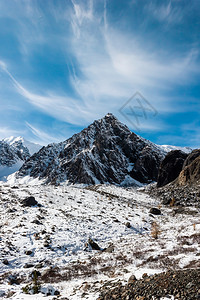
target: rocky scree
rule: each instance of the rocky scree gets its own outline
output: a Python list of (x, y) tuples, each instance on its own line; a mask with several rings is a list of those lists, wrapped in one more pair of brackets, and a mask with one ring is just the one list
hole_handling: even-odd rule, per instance
[(127, 285), (123, 286), (121, 280), (116, 283), (109, 282), (102, 287), (100, 295), (98, 300), (109, 300), (113, 299), (128, 300), (136, 299), (145, 300), (152, 299), (156, 300), (162, 297), (173, 296), (178, 300), (189, 300), (200, 299), (200, 269), (189, 269), (187, 270), (169, 271), (151, 276), (146, 276), (139, 280), (130, 280)]

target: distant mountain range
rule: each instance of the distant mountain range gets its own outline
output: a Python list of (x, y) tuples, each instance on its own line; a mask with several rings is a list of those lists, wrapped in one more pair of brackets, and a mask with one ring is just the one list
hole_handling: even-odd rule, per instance
[(39, 151), (42, 146), (41, 145), (32, 143), (28, 141), (21, 137), (15, 137), (11, 136), (13, 137), (6, 138), (1, 141), (0, 142), (0, 180), (6, 180), (6, 177), (14, 172), (18, 171), (19, 169), (28, 158), (33, 154), (38, 151)]
[[(65, 182), (83, 184), (93, 184), (106, 183), (124, 185), (147, 183), (157, 180), (158, 170), (160, 164), (166, 154), (174, 146), (159, 146), (137, 135), (129, 130), (127, 126), (123, 124), (112, 114), (107, 114), (104, 118), (95, 121), (89, 126), (79, 133), (64, 141), (59, 143), (54, 143), (42, 148), (30, 157), (26, 157), (23, 164), (20, 169), (15, 175), (16, 180), (26, 177), (42, 179), (45, 183), (58, 184)], [(12, 145), (16, 143), (12, 141)], [(188, 151), (191, 149), (183, 149)]]

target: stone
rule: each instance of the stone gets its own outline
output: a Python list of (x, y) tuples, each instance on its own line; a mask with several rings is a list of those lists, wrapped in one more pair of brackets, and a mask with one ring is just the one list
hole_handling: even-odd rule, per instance
[(32, 255), (33, 254), (32, 250), (28, 250), (24, 252), (26, 253), (24, 254), (28, 255)]
[(161, 215), (161, 210), (157, 208), (151, 208), (149, 212), (150, 214), (157, 215)]
[(22, 205), (25, 207), (30, 207), (38, 205), (38, 203), (33, 196), (31, 196), (26, 198), (22, 201)]
[(101, 250), (101, 249), (97, 243), (95, 242), (90, 238), (88, 240), (88, 244), (91, 246), (92, 250)]
[(42, 225), (42, 224), (39, 220), (35, 219), (37, 220), (34, 220), (31, 222), (37, 225)]
[(9, 283), (9, 284), (14, 285), (12, 284), (17, 284), (18, 286), (19, 282), (19, 279), (17, 275), (13, 274), (14, 275), (9, 275), (8, 279)]
[(2, 263), (5, 265), (9, 265), (9, 263), (7, 259), (3, 259)]
[(131, 228), (131, 226), (130, 222), (126, 222), (125, 226), (128, 228)]
[(132, 284), (133, 283), (138, 280), (136, 279), (135, 275), (131, 275), (128, 280), (128, 284)]
[(24, 268), (30, 268), (34, 267), (34, 264), (30, 263), (26, 263), (24, 266)]
[(60, 295), (60, 293), (57, 289), (54, 293), (54, 296), (56, 296)]
[(7, 213), (13, 213), (17, 211), (17, 209), (13, 208), (11, 208), (7, 210)]

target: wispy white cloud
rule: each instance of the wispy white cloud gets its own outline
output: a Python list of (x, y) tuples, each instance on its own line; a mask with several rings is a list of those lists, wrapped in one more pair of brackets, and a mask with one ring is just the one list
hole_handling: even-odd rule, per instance
[[(165, 93), (174, 87), (190, 84), (199, 70), (197, 62), (198, 52), (195, 46), (186, 52), (172, 55), (160, 55), (158, 44), (150, 52), (133, 33), (121, 31), (119, 26), (114, 28), (109, 21), (107, 0), (103, 0), (96, 11), (96, 2), (92, 0), (85, 1), (71, 0), (71, 6), (64, 9), (54, 7), (50, 5), (48, 9), (57, 21), (64, 20), (68, 31), (70, 23), (71, 31), (66, 38), (65, 26), (59, 38), (59, 46), (66, 54), (66, 65), (70, 73), (70, 82), (74, 90), (75, 94), (60, 93), (54, 89), (41, 92), (33, 92), (24, 82), (20, 80), (9, 71), (4, 61), (0, 62), (0, 67), (11, 79), (18, 93), (39, 110), (57, 119), (78, 125), (85, 126), (94, 119), (102, 116), (109, 111), (116, 113), (124, 103), (134, 92), (139, 90), (152, 104), (160, 112), (171, 112), (176, 109), (168, 99)], [(28, 36), (29, 32), (23, 25), (21, 43), (24, 53), (29, 53), (37, 39), (42, 43), (50, 43), (41, 25), (46, 23), (44, 11), (31, 1), (23, 1), (26, 5), (26, 11), (35, 30), (33, 35)], [(147, 7), (155, 17), (172, 22), (176, 19), (181, 21), (182, 16), (178, 19), (176, 14), (180, 13), (170, 0), (169, 1), (156, 6), (152, 4)], [(157, 129), (160, 125), (159, 120), (155, 118), (154, 123), (147, 122), (142, 126)], [(33, 90), (38, 90), (35, 86)]]
[(27, 127), (32, 133), (34, 136), (34, 140), (43, 144), (47, 144), (53, 142), (51, 141), (58, 142), (62, 139), (58, 137), (58, 134), (57, 136), (51, 135), (40, 129), (34, 126), (28, 122), (25, 122), (25, 123)]
[[(73, 44), (73, 52), (78, 62), (81, 72), (84, 76), (80, 78), (76, 75), (72, 74), (71, 79), (77, 93), (83, 97), (90, 109), (92, 105), (91, 101), (95, 103), (96, 107), (101, 107), (102, 103), (109, 108), (116, 109), (124, 99), (131, 96), (134, 91), (139, 90), (145, 93), (149, 99), (153, 99), (155, 105), (159, 105), (159, 110), (173, 110), (169, 103), (164, 102), (164, 92), (176, 85), (183, 85), (191, 83), (195, 75), (199, 72), (199, 68), (196, 62), (199, 52), (194, 48), (187, 53), (171, 58), (170, 56), (160, 57), (158, 48), (151, 53), (147, 52), (134, 36), (112, 28), (107, 19), (106, 14), (106, 6), (104, 3), (104, 24), (106, 21), (106, 25), (102, 26), (98, 17), (93, 17), (90, 24), (93, 31), (88, 32), (88, 26), (81, 25), (81, 32), (79, 36), (74, 35), (72, 40)], [(79, 23), (76, 20), (77, 16), (72, 14), (73, 22)], [(170, 14), (170, 4), (168, 8)], [(160, 101), (161, 97), (163, 101)]]
[(176, 24), (180, 23), (183, 19), (184, 15), (184, 10), (181, 8), (182, 7), (177, 5), (176, 1), (173, 1), (169, 0), (167, 1), (158, 3), (150, 2), (146, 5), (147, 10), (154, 16), (154, 18), (161, 22), (165, 22), (167, 24)]
[(81, 26), (82, 26), (84, 22), (91, 21), (93, 20), (93, 0), (91, 0), (84, 2), (78, 2), (74, 0), (71, 0), (72, 5), (74, 10), (72, 14), (71, 22), (74, 33), (78, 39), (80, 36)]
[(37, 107), (41, 110), (54, 117), (60, 120), (68, 122), (72, 124), (76, 124), (83, 125), (87, 119), (92, 117), (90, 111), (88, 111), (84, 104), (80, 100), (75, 98), (71, 98), (67, 96), (63, 96), (55, 95), (51, 92), (44, 96), (37, 94), (31, 92), (20, 84), (8, 70), (5, 63), (1, 62), (0, 66), (4, 66), (1, 68), (5, 71), (12, 81), (18, 92), (27, 100), (33, 105)]

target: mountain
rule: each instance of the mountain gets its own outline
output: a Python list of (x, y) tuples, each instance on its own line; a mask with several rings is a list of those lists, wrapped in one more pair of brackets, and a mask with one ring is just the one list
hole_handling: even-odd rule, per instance
[(158, 145), (156, 146), (161, 147), (159, 148), (165, 151), (165, 152), (169, 152), (175, 150), (179, 150), (183, 152), (188, 154), (192, 152), (192, 148), (188, 147), (183, 147), (168, 145)]
[(45, 183), (58, 184), (65, 181), (71, 183), (94, 184), (104, 183), (121, 184), (147, 183), (157, 180), (158, 168), (166, 153), (165, 151), (149, 141), (142, 138), (129, 130), (127, 126), (118, 121), (116, 117), (111, 114), (107, 114), (104, 118), (93, 122), (90, 126), (63, 142), (56, 144), (51, 144), (41, 149), (26, 161), (16, 175), (17, 179), (28, 175), (33, 178), (44, 179)]
[(40, 145), (31, 143), (27, 141), (21, 137), (9, 137), (11, 138), (6, 138), (1, 141), (0, 142), (0, 180), (5, 180), (5, 177), (19, 170), (19, 169), (23, 164), (34, 152), (38, 151), (41, 147)]
[[(17, 137), (11, 136), (11, 137), (3, 139), (3, 141), (12, 146), (18, 149), (22, 152), (27, 152), (28, 156), (30, 156), (37, 152), (41, 149), (42, 146), (38, 144), (28, 141), (22, 137), (21, 136)], [(28, 149), (28, 153), (27, 151)]]
[(172, 151), (168, 153), (163, 161), (160, 166), (157, 185), (151, 185), (146, 188), (146, 192), (152, 196), (158, 198), (163, 204), (173, 206), (191, 206), (200, 207), (200, 188), (200, 149), (194, 149), (191, 153), (185, 154), (180, 151)]

